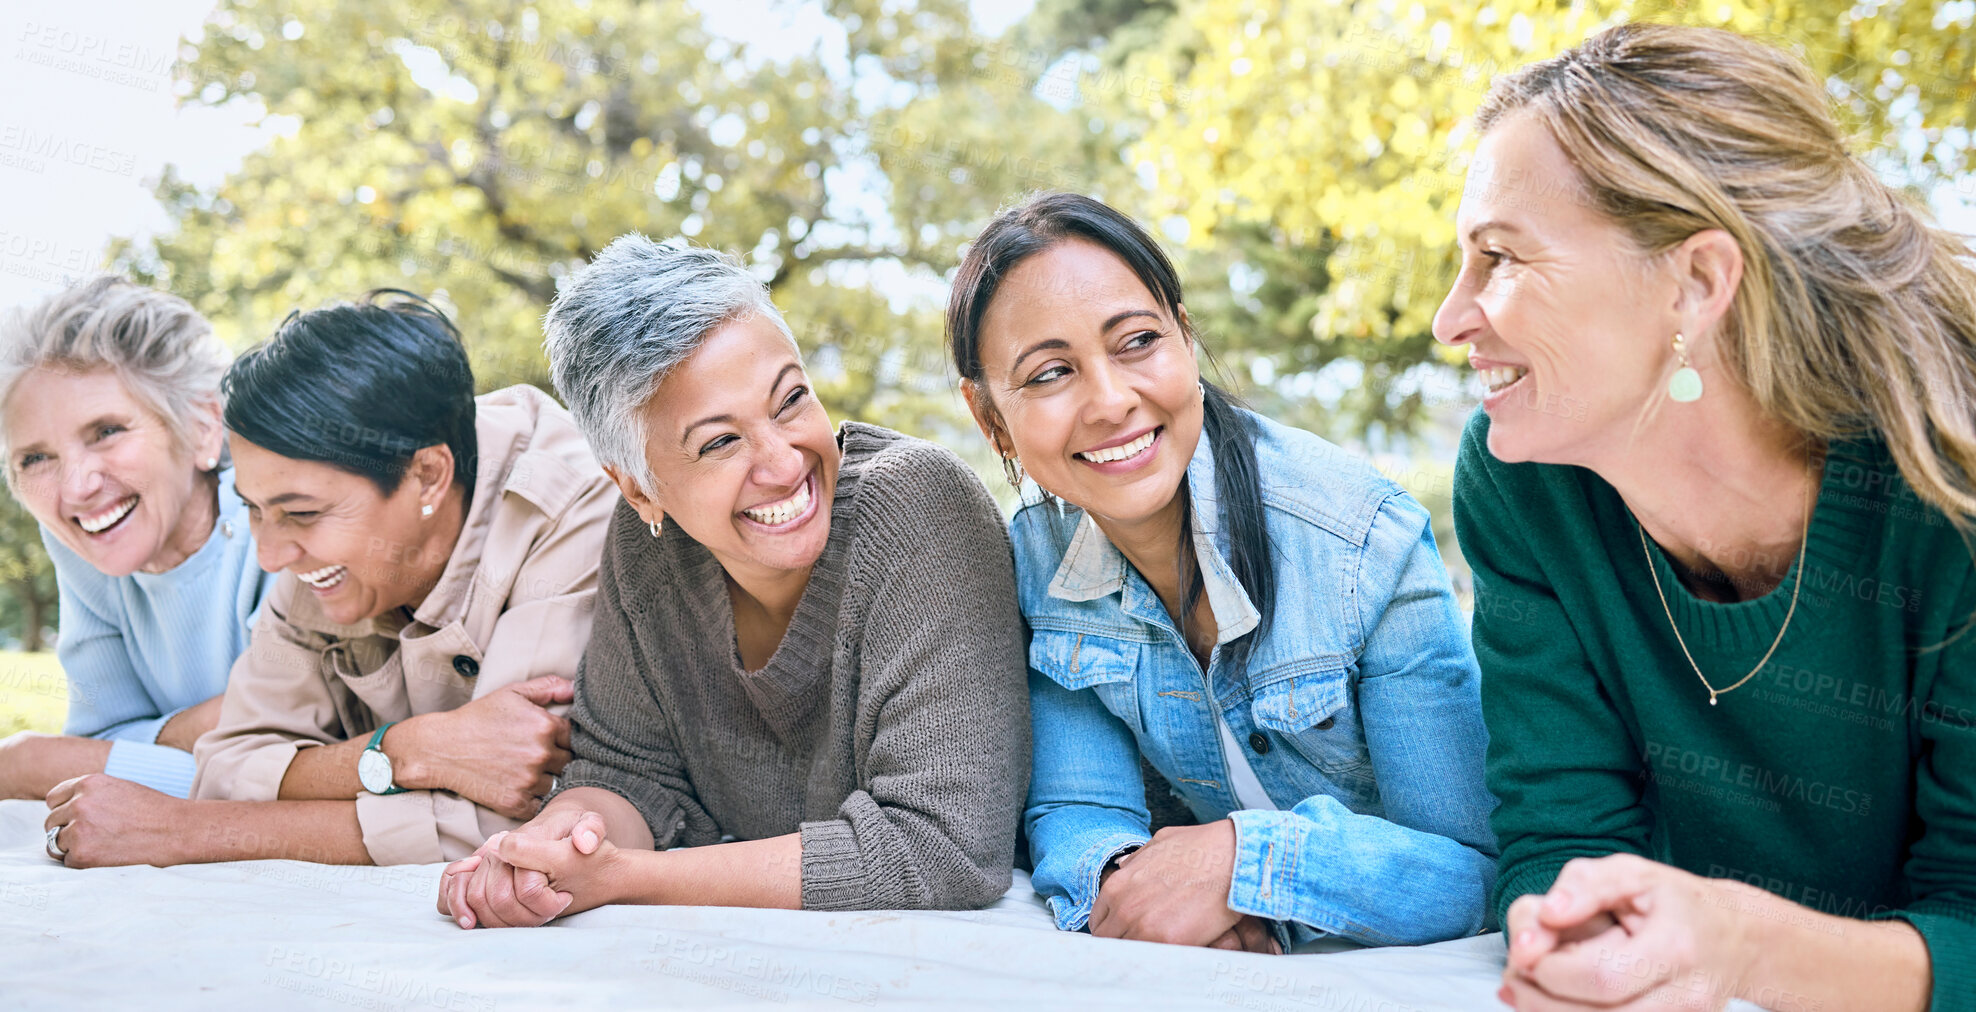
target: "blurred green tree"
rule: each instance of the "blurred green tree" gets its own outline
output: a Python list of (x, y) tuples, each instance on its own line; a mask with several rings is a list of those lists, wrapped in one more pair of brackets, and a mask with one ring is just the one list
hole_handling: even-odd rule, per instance
[(289, 312), (384, 285), (429, 293), (459, 317), (483, 388), (524, 381), (548, 385), (539, 321), (561, 278), (619, 233), (681, 234), (740, 255), (773, 288), (805, 346), (836, 365), (822, 394), (840, 414), (910, 426), (935, 409), (913, 372), (939, 337), (922, 312), (890, 305), (865, 282), (873, 263), (913, 263), (911, 244), (887, 237), (886, 217), (860, 202), (851, 169), (863, 137), (853, 98), (814, 53), (775, 62), (707, 31), (691, 5), (620, 0), (522, 7), (494, 0), (317, 0), (279, 5), (223, 0), (198, 39), (189, 40), (181, 73), (191, 101), (218, 104), (245, 98), (261, 102), (282, 134), (211, 192), (167, 176), (158, 191), (177, 228), (152, 242), (119, 246), (114, 265), (189, 298), (235, 344), (261, 339)]
[(44, 648), (44, 631), (57, 625), (58, 597), (54, 569), (41, 544), (38, 525), (26, 508), (10, 495), (0, 494), (0, 639), (17, 639), (22, 650), (35, 651)]
[[(1497, 75), (1567, 48), (1608, 25), (1635, 19), (1726, 27), (1795, 51), (1825, 78), (1857, 145), (1893, 180), (1920, 189), (1964, 176), (1975, 166), (1969, 132), (1976, 109), (1976, 9), (1967, 4), (1897, 0), (1863, 6), (1842, 0), (1747, 2), (1498, 0), (1490, 4), (1216, 0), (1183, 0), (1149, 45), (1121, 55), (1125, 77), (1171, 84), (1132, 91), (1148, 127), (1128, 155), (1152, 190), (1145, 214), (1174, 216), (1203, 263), (1227, 265), (1230, 283), (1203, 307), (1238, 362), (1271, 379), (1295, 420), (1340, 438), (1417, 431), (1436, 404), (1470, 403), (1457, 374), (1440, 367), (1429, 323), (1455, 272), (1453, 218), (1473, 142), (1466, 124)], [(1314, 374), (1339, 362), (1352, 385), (1313, 411), (1297, 404)]]

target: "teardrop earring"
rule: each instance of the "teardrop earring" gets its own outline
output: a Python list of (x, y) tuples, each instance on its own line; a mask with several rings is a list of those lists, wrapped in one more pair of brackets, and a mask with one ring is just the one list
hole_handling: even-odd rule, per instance
[(1004, 450), (998, 435), (990, 435), (992, 448), (1000, 460), (1006, 479), (1010, 485), (1020, 491), (1025, 474), (1018, 455)]
[(1013, 454), (1002, 457), (1002, 464), (1006, 478), (1010, 485), (1019, 490), (1026, 475), (1019, 458)]
[(1689, 403), (1697, 400), (1703, 395), (1703, 384), (1700, 375), (1691, 365), (1687, 353), (1684, 335), (1678, 332), (1674, 336), (1672, 342), (1679, 366), (1668, 380), (1667, 394), (1674, 402)]

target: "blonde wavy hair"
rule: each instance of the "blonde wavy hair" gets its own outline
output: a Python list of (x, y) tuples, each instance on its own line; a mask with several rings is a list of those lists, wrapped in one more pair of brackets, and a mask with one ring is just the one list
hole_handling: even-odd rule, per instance
[[(204, 317), (182, 298), (112, 275), (89, 277), (33, 306), (12, 313), (0, 328), (0, 407), (6, 404), (25, 375), (40, 367), (115, 372), (134, 399), (160, 417), (171, 433), (174, 452), (189, 452), (194, 437), (188, 421), (195, 406), (220, 400), (219, 384), (231, 357)], [(7, 454), (3, 469), (10, 488), (14, 472), (9, 435), (0, 424), (0, 453)]]
[(1719, 228), (1737, 242), (1745, 261), (1740, 287), (1716, 337), (1724, 365), (1769, 416), (1820, 442), (1871, 431), (1883, 437), (1907, 485), (1967, 533), (1976, 508), (1976, 266), (1962, 238), (1939, 227), (1850, 153), (1820, 79), (1792, 54), (1721, 29), (1628, 23), (1602, 32), (1572, 50), (1520, 69), (1497, 82), (1475, 116), (1478, 134), (1514, 113), (1538, 116), (1582, 176), (1589, 204), (1618, 225), (1649, 256), (1665, 253), (1699, 231)]

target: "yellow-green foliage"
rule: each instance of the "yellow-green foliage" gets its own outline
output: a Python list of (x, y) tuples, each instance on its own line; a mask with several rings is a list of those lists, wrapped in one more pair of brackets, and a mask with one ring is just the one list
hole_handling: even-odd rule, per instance
[(59, 732), (66, 714), (67, 700), (65, 679), (55, 654), (51, 652), (26, 653), (15, 651), (0, 651), (0, 738), (24, 730), (51, 733)]
[(1611, 2), (1324, 0), (1184, 0), (1158, 45), (1132, 55), (1128, 73), (1167, 85), (1137, 92), (1151, 127), (1130, 156), (1156, 175), (1157, 200), (1189, 222), (1192, 243), (1209, 246), (1237, 225), (1268, 225), (1293, 246), (1329, 248), (1329, 284), (1309, 322), (1316, 340), (1423, 336), (1453, 276), (1453, 218), (1473, 141), (1465, 125), (1495, 76), (1573, 46), (1603, 27), (1633, 19), (1728, 27), (1792, 49), (1829, 80), (1859, 147), (1919, 182), (1953, 176), (1969, 168), (1968, 128), (1976, 101), (1976, 48), (1968, 5), (1930, 2)]

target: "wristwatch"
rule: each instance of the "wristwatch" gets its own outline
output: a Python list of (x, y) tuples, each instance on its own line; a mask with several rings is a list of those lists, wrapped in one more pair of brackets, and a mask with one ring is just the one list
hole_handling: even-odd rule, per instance
[(386, 733), (396, 722), (389, 722), (377, 729), (364, 751), (360, 755), (358, 763), (358, 773), (361, 785), (366, 791), (376, 795), (387, 795), (402, 793), (405, 789), (395, 785), (391, 760), (382, 749), (382, 742)]

